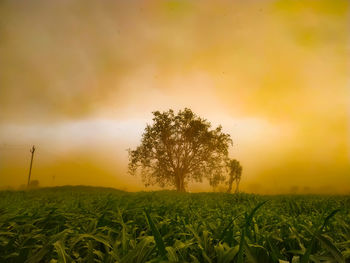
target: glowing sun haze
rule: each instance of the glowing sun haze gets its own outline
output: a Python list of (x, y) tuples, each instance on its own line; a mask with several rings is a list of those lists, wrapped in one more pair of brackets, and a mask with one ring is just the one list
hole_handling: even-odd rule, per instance
[[(32, 177), (45, 186), (71, 184), (82, 184), (108, 186), (131, 190), (144, 190), (141, 179), (127, 175), (127, 148), (136, 148), (146, 123), (151, 123), (152, 111), (159, 110), (190, 108), (200, 116), (206, 118), (215, 126), (221, 124), (226, 132), (230, 133), (234, 142), (230, 155), (243, 164), (242, 191), (262, 193), (350, 193), (349, 80), (349, 27), (350, 9), (348, 0), (296, 1), (292, 0), (226, 1), (110, 1), (56, 0), (17, 1), (3, 0), (0, 6), (0, 187), (17, 186), (26, 183), (30, 156), (29, 149), (34, 143), (37, 147)], [(211, 190), (207, 183), (190, 185), (190, 191)]]

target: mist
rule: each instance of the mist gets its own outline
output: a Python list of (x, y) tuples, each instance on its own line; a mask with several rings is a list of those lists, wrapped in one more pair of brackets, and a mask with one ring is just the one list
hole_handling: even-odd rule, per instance
[[(230, 133), (234, 143), (229, 155), (241, 161), (244, 168), (241, 186), (242, 191), (267, 194), (288, 193), (350, 193), (349, 72), (349, 32), (347, 28), (349, 17), (349, 1), (306, 1), (302, 3), (291, 1), (237, 1), (233, 3), (225, 1), (204, 1), (200, 3), (193, 1), (47, 1), (39, 0), (30, 2), (20, 1), (1, 1), (0, 6), (0, 153), (0, 187), (17, 187), (26, 183), (30, 157), (29, 149), (33, 144), (37, 147), (32, 176), (44, 186), (72, 184), (83, 184), (114, 187), (134, 191), (145, 189), (140, 179), (127, 174), (127, 149), (137, 147), (144, 128), (152, 119), (152, 111), (189, 108), (216, 126), (221, 124), (226, 132)], [(190, 185), (190, 191), (212, 191), (207, 183)]]

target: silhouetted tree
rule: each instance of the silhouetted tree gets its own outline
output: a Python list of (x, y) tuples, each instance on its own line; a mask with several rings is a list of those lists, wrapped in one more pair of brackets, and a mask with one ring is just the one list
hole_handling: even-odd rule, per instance
[(227, 192), (230, 193), (232, 190), (232, 186), (233, 182), (236, 182), (236, 186), (235, 193), (238, 193), (239, 191), (239, 184), (241, 179), (242, 171), (242, 167), (238, 161), (234, 159), (230, 159), (232, 160), (229, 160), (227, 166), (228, 164), (229, 172), (228, 188)]
[(141, 145), (134, 150), (129, 150), (129, 172), (134, 175), (139, 171), (146, 186), (157, 184), (163, 187), (167, 185), (175, 186), (178, 191), (184, 192), (186, 188), (187, 183), (191, 181), (201, 182), (204, 177), (208, 179), (211, 185), (215, 185), (225, 180), (224, 171), (228, 153), (229, 144), (233, 144), (229, 134), (223, 133), (221, 126), (211, 130), (211, 125), (208, 121), (197, 116), (188, 108), (180, 111), (175, 115), (173, 109), (165, 112), (154, 111), (153, 125), (147, 125), (142, 136)]

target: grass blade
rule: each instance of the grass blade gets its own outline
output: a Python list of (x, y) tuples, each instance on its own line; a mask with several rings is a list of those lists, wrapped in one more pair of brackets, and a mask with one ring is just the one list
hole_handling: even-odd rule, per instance
[(152, 218), (147, 210), (145, 210), (145, 212), (146, 218), (150, 227), (156, 243), (156, 245), (160, 254), (163, 256), (161, 257), (166, 257), (166, 250), (165, 245), (161, 236), (159, 232), (159, 231), (154, 223), (153, 219)]

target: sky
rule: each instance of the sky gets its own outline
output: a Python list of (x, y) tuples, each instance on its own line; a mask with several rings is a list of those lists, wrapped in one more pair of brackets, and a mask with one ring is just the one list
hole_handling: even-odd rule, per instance
[[(127, 1), (45, 0), (23, 1), (2, 0), (0, 4), (0, 188), (21, 186), (27, 182), (31, 146), (36, 145), (32, 175), (32, 180), (39, 180), (42, 186), (67, 185), (91, 185), (113, 187), (129, 191), (156, 190), (157, 186), (145, 189), (140, 179), (127, 174), (128, 148), (133, 149), (139, 144), (143, 130), (152, 119), (152, 111), (189, 108), (216, 126), (221, 124), (233, 140), (230, 156), (239, 160), (243, 167), (241, 191), (268, 194), (293, 193), (350, 193), (350, 86), (349, 39), (350, 5), (348, 0), (283, 0), (217, 1), (173, 0)], [(189, 191), (213, 191), (207, 183), (189, 185)]]

